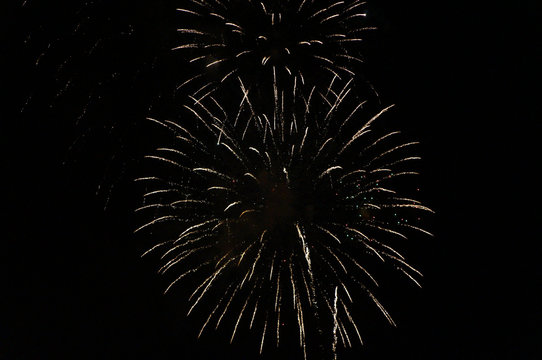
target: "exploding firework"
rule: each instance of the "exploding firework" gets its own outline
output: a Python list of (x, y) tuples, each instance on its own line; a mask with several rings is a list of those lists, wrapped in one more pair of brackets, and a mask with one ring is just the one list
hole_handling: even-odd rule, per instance
[(194, 94), (204, 97), (226, 82), (239, 76), (249, 85), (269, 80), (273, 76), (296, 78), (299, 83), (307, 83), (311, 86), (321, 80), (324, 74), (335, 77), (345, 76), (349, 78), (355, 75), (355, 70), (363, 62), (359, 49), (365, 33), (374, 28), (367, 26), (365, 7), (365, 3), (359, 0), (332, 1), (294, 0), (285, 1), (273, 0), (256, 1), (222, 0), (201, 1), (192, 0), (182, 8), (177, 9), (181, 17), (178, 30), (180, 35), (179, 44), (174, 50), (182, 51), (189, 62), (193, 64), (196, 70), (195, 75), (182, 82), (179, 87), (193, 83)]
[[(162, 238), (144, 254), (160, 251), (163, 264), (158, 272), (173, 275), (166, 292), (181, 287), (190, 294), (188, 314), (200, 311), (204, 319), (200, 332), (230, 321), (232, 342), (241, 325), (257, 330), (260, 337), (260, 352), (269, 341), (279, 344), (284, 325), (294, 325), (305, 357), (309, 345), (326, 338), (335, 357), (338, 344), (351, 347), (355, 337), (362, 342), (361, 331), (354, 317), (354, 299), (371, 300), (392, 325), (394, 321), (373, 293), (378, 284), (372, 270), (381, 262), (393, 267), (417, 284), (420, 273), (406, 262), (397, 249), (412, 231), (430, 234), (418, 224), (420, 213), (432, 211), (416, 200), (401, 194), (405, 178), (415, 174), (410, 167), (419, 157), (408, 155), (415, 142), (400, 143), (398, 131), (375, 135), (374, 121), (391, 108), (385, 108), (364, 119), (364, 103), (350, 102), (348, 84), (341, 89), (322, 92), (313, 89), (309, 94), (279, 94), (273, 101), (276, 105), (272, 113), (255, 113), (250, 105), (250, 95), (244, 91), (236, 120), (226, 117), (230, 112), (213, 97), (186, 107), (187, 113), (182, 122), (150, 119), (168, 130), (174, 136), (171, 145), (159, 148), (149, 158), (154, 161), (154, 175), (136, 179), (145, 184), (144, 204), (137, 210), (148, 220), (135, 231)], [(300, 98), (296, 104), (284, 105), (285, 98)]]

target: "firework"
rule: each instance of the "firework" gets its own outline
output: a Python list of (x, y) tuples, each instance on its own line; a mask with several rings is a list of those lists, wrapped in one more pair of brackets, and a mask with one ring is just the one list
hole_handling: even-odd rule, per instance
[[(44, 118), (53, 119), (67, 136), (63, 145), (67, 156), (62, 160), (66, 166), (79, 166), (83, 159), (90, 159), (82, 168), (100, 168), (87, 176), (87, 182), (92, 185), (103, 200), (104, 207), (108, 206), (110, 197), (115, 195), (113, 188), (124, 181), (125, 173), (135, 160), (149, 151), (141, 151), (141, 140), (138, 136), (139, 128), (151, 108), (156, 114), (157, 108), (167, 113), (173, 99), (176, 82), (172, 79), (180, 79), (178, 68), (169, 66), (175, 53), (170, 51), (176, 31), (169, 32), (175, 13), (174, 8), (162, 7), (151, 1), (138, 2), (136, 7), (132, 1), (120, 0), (113, 1), (101, 0), (86, 1), (74, 0), (57, 2), (54, 6), (38, 1), (27, 1), (20, 9), (21, 18), (16, 21), (24, 40), (11, 52), (21, 58), (21, 77), (18, 81), (26, 98), (20, 102), (20, 111), (26, 122), (42, 123)], [(137, 10), (141, 7), (146, 7), (146, 11)], [(104, 156), (95, 156), (98, 152)], [(15, 37), (13, 43), (18, 44)]]
[[(391, 108), (384, 108), (368, 117), (364, 115), (366, 103), (352, 102), (348, 84), (335, 92), (331, 87), (325, 91), (314, 89), (309, 93), (285, 94), (279, 91), (271, 102), (276, 104), (272, 113), (257, 113), (250, 105), (250, 95), (241, 87), (242, 99), (235, 119), (227, 118), (232, 112), (211, 96), (204, 102), (185, 107), (187, 115), (180, 121), (149, 119), (169, 130), (173, 138), (171, 145), (159, 148), (149, 158), (154, 161), (153, 174), (137, 179), (146, 185), (143, 204), (137, 211), (147, 219), (135, 232), (153, 234), (153, 239), (161, 238), (146, 253), (159, 252), (163, 262), (159, 272), (173, 275), (166, 292), (179, 288), (189, 289), (189, 314), (199, 311), (204, 318), (200, 332), (227, 323), (231, 328), (231, 341), (243, 325), (260, 333), (260, 351), (271, 342), (279, 346), (283, 324), (295, 324), (301, 347), (306, 358), (308, 345), (317, 342), (318, 333), (311, 329), (331, 329), (322, 338), (330, 340), (329, 347), (336, 354), (337, 345), (351, 346), (354, 341), (362, 341), (361, 332), (352, 310), (356, 298), (370, 299), (392, 325), (394, 320), (373, 293), (378, 284), (372, 271), (385, 261), (418, 285), (419, 271), (409, 265), (396, 248), (412, 232), (429, 233), (418, 224), (420, 213), (432, 211), (418, 201), (402, 194), (403, 178), (416, 174), (410, 167), (419, 158), (409, 154), (414, 142), (398, 142), (399, 132), (375, 134), (374, 122)], [(285, 106), (285, 97), (299, 99)]]
[(194, 94), (204, 97), (226, 82), (240, 76), (246, 84), (260, 83), (277, 76), (295, 79), (300, 83), (312, 85), (325, 77), (352, 77), (363, 61), (360, 52), (360, 45), (367, 31), (374, 28), (367, 25), (364, 2), (357, 0), (334, 1), (294, 0), (285, 1), (273, 0), (256, 1), (220, 0), (201, 1), (193, 0), (177, 10), (179, 14), (179, 45), (173, 49), (182, 52), (195, 69), (195, 74), (180, 84), (180, 87), (191, 84)]

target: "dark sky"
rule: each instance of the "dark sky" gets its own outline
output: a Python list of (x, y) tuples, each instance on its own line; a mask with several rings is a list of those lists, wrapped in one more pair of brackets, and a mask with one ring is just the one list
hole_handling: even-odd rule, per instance
[[(2, 73), (1, 143), (3, 152), (3, 221), (0, 311), (0, 359), (174, 359), (257, 358), (257, 338), (248, 336), (229, 345), (229, 332), (211, 332), (196, 342), (199, 320), (185, 317), (186, 308), (177, 297), (161, 295), (166, 282), (155, 273), (156, 263), (139, 257), (144, 248), (131, 234), (136, 225), (130, 212), (139, 202), (132, 183), (137, 159), (148, 151), (153, 135), (142, 137), (137, 122), (169, 99), (166, 90), (179, 71), (165, 54), (170, 47), (169, 32), (175, 29), (173, 1), (113, 1), (86, 6), (80, 1), (19, 2), (1, 13), (9, 15), (0, 28), (4, 45), (1, 55)], [(386, 326), (385, 319), (375, 316), (361, 326), (366, 344), (343, 353), (341, 359), (542, 359), (542, 213), (540, 206), (540, 170), (542, 35), (542, 16), (540, 1), (491, 2), (372, 1), (368, 8), (379, 28), (368, 47), (369, 76), (385, 103), (396, 103), (397, 124), (407, 135), (420, 141), (423, 159), (421, 182), (423, 201), (437, 212), (427, 222), (435, 237), (412, 240), (409, 257), (424, 273), (422, 290), (393, 280), (381, 298), (395, 318), (398, 328)], [(297, 353), (287, 347), (274, 352), (270, 347), (263, 359), (288, 358)], [(88, 16), (82, 36), (70, 36), (75, 24)], [(59, 64), (71, 55), (73, 59), (57, 74)], [(60, 85), (73, 78), (73, 84), (63, 93)], [(98, 39), (104, 39), (90, 55), (86, 53)]]

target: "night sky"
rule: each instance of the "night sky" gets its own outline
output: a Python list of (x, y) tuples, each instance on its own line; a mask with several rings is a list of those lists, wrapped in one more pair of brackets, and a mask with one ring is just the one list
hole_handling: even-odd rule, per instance
[[(58, 0), (46, 2), (16, 0), (18, 4), (2, 5), (2, 71), (1, 139), (3, 158), (3, 196), (0, 315), (0, 359), (226, 359), (300, 359), (298, 349), (268, 347), (258, 356), (259, 336), (248, 331), (229, 345), (230, 330), (211, 331), (196, 341), (202, 319), (186, 317), (186, 306), (180, 297), (162, 294), (168, 282), (156, 273), (157, 259), (139, 258), (147, 247), (131, 233), (138, 226), (131, 212), (141, 201), (132, 179), (137, 176), (141, 157), (155, 147), (157, 135), (141, 124), (144, 117), (167, 115), (174, 109), (171, 91), (183, 70), (170, 50), (175, 43), (175, 1), (159, 0), (92, 2)], [(365, 51), (368, 78), (379, 92), (383, 104), (395, 103), (393, 126), (421, 144), (420, 199), (437, 213), (427, 218), (427, 227), (436, 237), (411, 237), (408, 258), (424, 273), (422, 290), (396, 276), (385, 280), (380, 298), (399, 325), (393, 329), (375, 309), (368, 309), (366, 320), (359, 324), (366, 344), (340, 353), (340, 359), (542, 359), (542, 213), (540, 206), (540, 137), (542, 133), (542, 10), (540, 1), (454, 2), (373, 0), (368, 4), (369, 18), (380, 29), (370, 35)], [(73, 36), (74, 27), (82, 20), (84, 30)]]

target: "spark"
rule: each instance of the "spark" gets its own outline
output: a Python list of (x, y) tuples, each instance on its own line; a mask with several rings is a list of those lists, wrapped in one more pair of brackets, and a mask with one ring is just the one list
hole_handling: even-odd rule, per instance
[(338, 321), (337, 317), (338, 313), (337, 305), (338, 299), (338, 288), (336, 285), (335, 289), (335, 293), (333, 311), (332, 316), (333, 314), (333, 342), (332, 349), (333, 355), (335, 360), (337, 359), (337, 355), (336, 351), (337, 345), (337, 335)]

